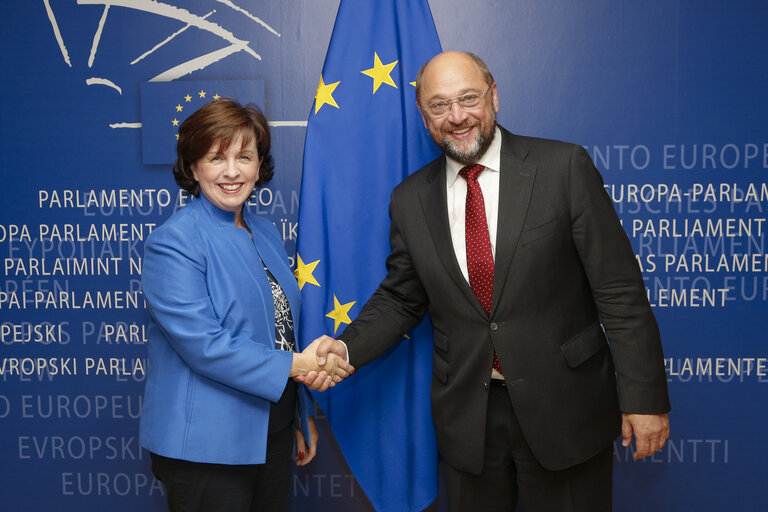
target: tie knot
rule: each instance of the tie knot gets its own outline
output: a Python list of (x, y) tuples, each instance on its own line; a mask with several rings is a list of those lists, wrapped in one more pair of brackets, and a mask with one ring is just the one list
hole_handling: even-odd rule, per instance
[(477, 164), (463, 167), (459, 172), (459, 175), (463, 177), (466, 181), (472, 180), (476, 180), (480, 173), (484, 170), (484, 166)]

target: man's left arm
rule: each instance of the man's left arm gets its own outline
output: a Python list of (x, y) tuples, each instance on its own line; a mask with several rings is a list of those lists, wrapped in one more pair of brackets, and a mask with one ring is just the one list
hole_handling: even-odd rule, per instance
[(635, 459), (646, 456), (661, 448), (669, 435), (668, 413), (670, 406), (659, 329), (647, 298), (644, 282), (631, 245), (604, 187), (602, 178), (584, 149), (576, 145), (571, 153), (570, 170), (570, 186), (572, 234), (608, 339), (610, 344), (618, 381), (620, 406), (623, 412), (622, 427), (623, 442), (626, 446), (634, 434), (636, 441)]

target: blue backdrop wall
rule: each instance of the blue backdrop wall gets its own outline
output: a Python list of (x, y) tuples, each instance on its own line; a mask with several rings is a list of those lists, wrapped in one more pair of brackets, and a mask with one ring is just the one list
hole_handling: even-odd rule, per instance
[[(1, 19), (0, 156), (4, 185), (0, 190), (0, 509), (9, 511), (64, 510), (164, 510), (164, 495), (137, 440), (146, 359), (143, 301), (140, 288), (141, 259), (145, 237), (184, 202), (163, 159), (174, 146), (174, 123), (213, 95), (253, 95), (273, 123), (276, 177), (252, 204), (281, 229), (289, 255), (295, 254), (301, 159), (305, 128), (339, 1), (257, 1), (41, 0), (5, 5)], [(430, 5), (443, 48), (471, 50), (486, 60), (499, 85), (500, 123), (515, 133), (571, 140), (585, 146), (601, 171), (635, 249), (662, 332), (673, 408), (671, 441), (660, 453), (638, 463), (617, 443), (615, 449), (616, 510), (763, 510), (768, 499), (765, 435), (768, 362), (765, 333), (768, 326), (768, 258), (766, 254), (768, 149), (767, 4), (759, 1), (477, 1), (441, 0)], [(370, 510), (324, 423), (319, 460), (294, 474), (294, 509)]]

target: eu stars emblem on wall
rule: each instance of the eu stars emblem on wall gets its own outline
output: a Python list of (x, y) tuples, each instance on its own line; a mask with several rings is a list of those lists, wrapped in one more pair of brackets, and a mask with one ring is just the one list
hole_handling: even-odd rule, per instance
[(194, 81), (150, 82), (142, 84), (141, 89), (142, 153), (143, 164), (173, 164), (176, 159), (176, 142), (179, 128), (182, 122), (193, 113), (207, 103), (222, 98), (230, 98), (241, 104), (253, 104), (263, 110), (265, 102), (264, 93), (264, 82), (260, 80), (233, 80), (229, 81)]

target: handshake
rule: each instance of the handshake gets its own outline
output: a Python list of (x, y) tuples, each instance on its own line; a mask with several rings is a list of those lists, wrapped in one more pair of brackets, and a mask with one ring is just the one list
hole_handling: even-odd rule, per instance
[(297, 382), (303, 383), (313, 390), (324, 391), (340, 382), (345, 378), (354, 373), (355, 369), (347, 361), (347, 353), (346, 346), (341, 342), (326, 335), (324, 335), (314, 340), (302, 353), (294, 353), (293, 360), (289, 376)]

